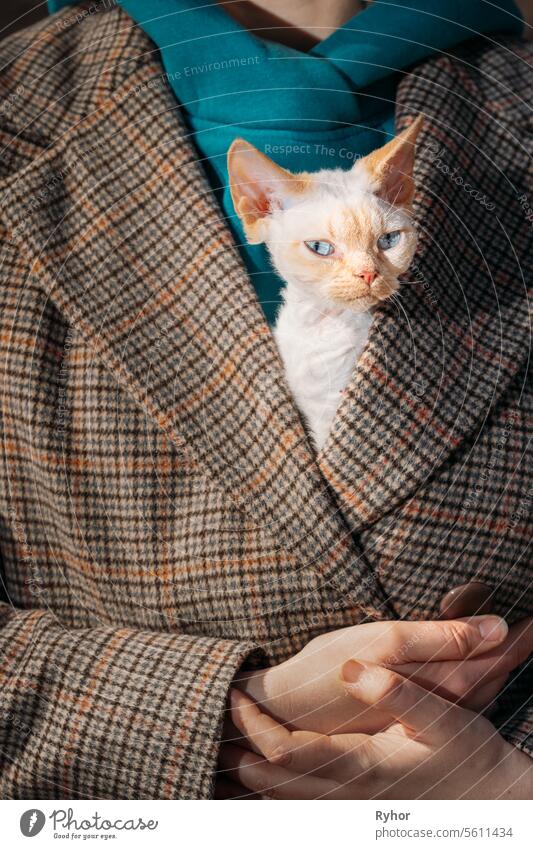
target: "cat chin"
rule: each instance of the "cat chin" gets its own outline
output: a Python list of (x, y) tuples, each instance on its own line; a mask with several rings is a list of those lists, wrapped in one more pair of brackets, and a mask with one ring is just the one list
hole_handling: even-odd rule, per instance
[(355, 313), (360, 313), (367, 312), (377, 305), (382, 299), (374, 297), (361, 297), (348, 301), (338, 302), (339, 306), (343, 306), (345, 310), (348, 309)]
[(389, 299), (398, 291), (399, 287), (397, 286), (393, 288), (388, 287), (388, 291), (382, 294), (376, 293), (353, 297), (329, 295), (329, 300), (337, 306), (344, 309), (348, 309), (356, 313), (365, 312), (374, 308), (380, 303)]

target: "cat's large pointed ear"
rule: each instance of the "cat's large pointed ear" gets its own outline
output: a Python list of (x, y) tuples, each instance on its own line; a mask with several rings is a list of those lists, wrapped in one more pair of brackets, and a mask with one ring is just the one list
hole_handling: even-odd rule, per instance
[(249, 143), (242, 139), (236, 139), (231, 145), (228, 152), (228, 169), (230, 190), (235, 210), (241, 220), (248, 242), (255, 245), (266, 240), (268, 225), (268, 217), (276, 208), (280, 209), (292, 198), (296, 197), (303, 190), (305, 183), (301, 176), (297, 176), (279, 166)]
[(423, 116), (419, 115), (413, 123), (396, 137), (382, 147), (368, 155), (355, 166), (363, 164), (370, 173), (375, 188), (375, 192), (379, 197), (396, 206), (411, 207), (414, 193), (413, 169), (414, 165), (416, 140), (423, 123)]

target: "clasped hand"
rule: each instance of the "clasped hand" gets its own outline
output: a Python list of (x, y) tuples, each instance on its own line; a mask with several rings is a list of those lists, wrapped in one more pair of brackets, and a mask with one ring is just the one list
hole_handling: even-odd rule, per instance
[(445, 622), (381, 622), (350, 627), (316, 637), (297, 655), (279, 666), (244, 674), (234, 682), (220, 759), (222, 781), (218, 784), (218, 797), (239, 796), (291, 799), (344, 798), (528, 798), (533, 790), (532, 760), (505, 741), (486, 717), (480, 715), (496, 697), (511, 670), (528, 657), (533, 647), (533, 627), (530, 619), (508, 629), (504, 621), (493, 615)]

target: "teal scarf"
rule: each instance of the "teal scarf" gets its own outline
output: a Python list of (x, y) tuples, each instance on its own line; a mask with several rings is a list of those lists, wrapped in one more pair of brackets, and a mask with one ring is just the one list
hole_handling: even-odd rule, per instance
[[(306, 53), (261, 38), (235, 22), (219, 4), (207, 5), (205, 0), (118, 0), (120, 4), (158, 46), (168, 81), (183, 109), (210, 182), (237, 241), (268, 320), (274, 321), (282, 283), (270, 266), (264, 246), (248, 246), (234, 212), (227, 184), (226, 151), (235, 137), (242, 136), (283, 166), (296, 171), (338, 167), (350, 168), (355, 156), (366, 155), (393, 135), (395, 92), (400, 70), (482, 33), (498, 31), (520, 35), (523, 22), (513, 0), (408, 0), (400, 6), (396, 0), (378, 0)], [(49, 0), (50, 12), (69, 4), (65, 0)]]

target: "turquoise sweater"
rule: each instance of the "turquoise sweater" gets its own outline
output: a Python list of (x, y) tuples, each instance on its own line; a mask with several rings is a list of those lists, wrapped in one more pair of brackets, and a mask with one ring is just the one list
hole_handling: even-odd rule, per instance
[[(274, 322), (282, 282), (271, 268), (264, 246), (247, 246), (229, 194), (226, 161), (227, 149), (235, 137), (242, 136), (283, 166), (296, 171), (335, 167), (350, 168), (355, 156), (365, 155), (388, 140), (394, 132), (394, 101), (400, 71), (432, 55), (479, 35), (497, 31), (520, 35), (523, 22), (513, 0), (408, 0), (400, 6), (395, 0), (378, 0), (306, 53), (269, 41), (237, 24), (224, 10), (222, 4), (207, 5), (205, 0), (119, 0), (121, 6), (158, 45), (169, 83), (182, 106), (206, 173), (236, 240), (268, 320)], [(69, 4), (63, 0), (49, 0), (51, 12)]]

